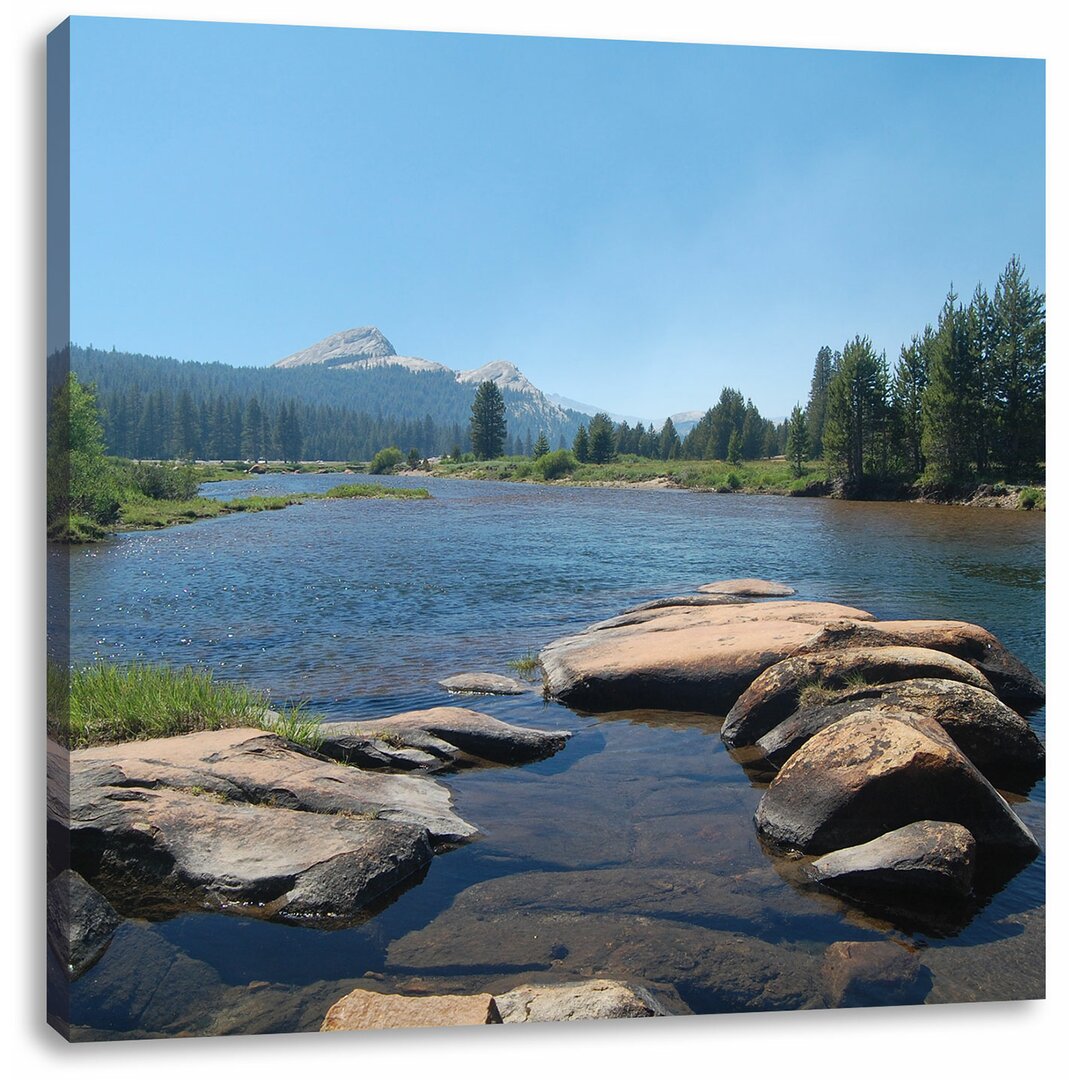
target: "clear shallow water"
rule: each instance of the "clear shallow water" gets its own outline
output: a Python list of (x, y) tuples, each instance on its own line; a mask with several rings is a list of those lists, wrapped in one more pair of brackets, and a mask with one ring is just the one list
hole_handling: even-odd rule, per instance
[[(959, 618), (986, 625), (1041, 676), (1045, 660), (1043, 516), (966, 508), (693, 494), (678, 491), (599, 489), (393, 478), (387, 483), (430, 488), (433, 501), (327, 501), (126, 536), (101, 547), (53, 551), (50, 558), (69, 561), (71, 659), (139, 659), (212, 664), (220, 675), (269, 690), (276, 700), (305, 699), (331, 719), (366, 718), (450, 701), (435, 681), (462, 670), (503, 670), (506, 661), (631, 604), (725, 577), (760, 576), (792, 583), (802, 599), (827, 599), (868, 609), (883, 618)], [(757, 843), (751, 819), (761, 793), (723, 748), (714, 718), (662, 713), (581, 715), (530, 696), (465, 701), (505, 720), (575, 731), (565, 752), (532, 767), (470, 771), (445, 778), (461, 814), (485, 831), (480, 841), (436, 858), (424, 880), (364, 926), (328, 933), (200, 912), (153, 926), (152, 933), (183, 956), (216, 1007), (212, 1030), (258, 1030), (310, 1026), (294, 1003), (309, 1000), (311, 1017), (367, 972), (381, 973), (393, 986), (478, 987), (512, 974), (517, 954), (528, 971), (577, 971), (596, 966), (579, 945), (557, 943), (556, 960), (523, 952), (518, 938), (537, 924), (528, 897), (545, 891), (534, 872), (572, 896), (562, 904), (579, 926), (642, 906), (640, 882), (654, 874), (736, 877), (762, 896), (761, 915), (719, 906), (708, 911), (672, 906), (663, 919), (701, 930), (745, 934), (800, 954), (817, 954), (831, 941), (894, 934), (924, 950), (938, 1000), (1029, 994), (1041, 941), (1035, 916), (1043, 902), (1043, 859), (1023, 871), (958, 935), (941, 940), (875, 923), (839, 904), (788, 886)], [(81, 1024), (123, 1030), (201, 1029), (188, 991), (136, 1020), (94, 992), (126, 958), (123, 939), (74, 988), (73, 1015)], [(272, 476), (206, 487), (213, 497), (328, 489), (340, 476)], [(520, 921), (499, 922), (504, 947), (482, 961), (473, 934), (490, 913), (484, 904), (521, 909)], [(230, 992), (253, 981), (282, 987), (281, 1000), (251, 1017)], [(688, 975), (683, 992), (695, 1009), (724, 1007), (703, 978)], [(1042, 839), (1043, 784), (1039, 784), (1016, 809)], [(655, 979), (664, 982), (665, 945), (656, 946)], [(600, 895), (587, 911), (572, 897)]]

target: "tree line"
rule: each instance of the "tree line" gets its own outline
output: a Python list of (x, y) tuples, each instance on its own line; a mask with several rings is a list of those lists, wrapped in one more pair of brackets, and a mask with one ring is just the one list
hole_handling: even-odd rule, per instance
[(984, 477), (1023, 481), (1038, 477), (1045, 455), (1045, 296), (1031, 286), (1019, 260), (1013, 256), (999, 277), (991, 296), (980, 283), (965, 306), (951, 288), (935, 322), (910, 338), (893, 367), (867, 337), (855, 336), (839, 352), (824, 347), (817, 355), (805, 417), (807, 457), (823, 456), (839, 492), (856, 497), (914, 482), (927, 490), (949, 492)]

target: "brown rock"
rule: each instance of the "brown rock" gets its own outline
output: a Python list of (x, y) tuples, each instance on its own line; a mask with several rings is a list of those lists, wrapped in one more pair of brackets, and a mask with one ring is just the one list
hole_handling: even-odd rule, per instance
[(694, 607), (671, 607), (640, 611), (591, 626), (580, 633), (548, 645), (540, 654), (549, 693), (562, 702), (587, 709), (658, 708), (699, 711), (722, 715), (758, 674), (810, 640), (827, 623), (839, 619), (872, 620), (871, 614), (836, 604), (786, 601)]
[(830, 1007), (913, 1004), (925, 1000), (926, 988), (917, 986), (922, 966), (918, 955), (895, 942), (886, 941), (844, 942), (832, 943), (825, 951), (822, 968), (822, 977), (826, 999)]
[(503, 1023), (548, 1022), (651, 1017), (673, 1015), (647, 988), (606, 979), (594, 979), (583, 982), (549, 985), (524, 985), (497, 996), (495, 1000)]
[(77, 978), (90, 968), (105, 952), (121, 919), (109, 903), (78, 874), (70, 870), (65, 870), (50, 881), (47, 890), (47, 932), (49, 944), (69, 977)]
[(951, 822), (920, 821), (887, 833), (864, 844), (834, 851), (814, 861), (808, 871), (811, 879), (845, 895), (880, 901), (887, 905), (901, 899), (961, 901), (971, 897), (974, 874), (975, 839), (966, 828)]
[(457, 707), (440, 707), (432, 709), (412, 711), (377, 720), (323, 724), (321, 731), (324, 741), (320, 750), (329, 756), (346, 760), (361, 745), (374, 743), (392, 748), (410, 748), (443, 763), (464, 764), (470, 759), (507, 764), (517, 764), (546, 758), (562, 749), (571, 733), (567, 731), (550, 731), (509, 724), (479, 712)]
[(780, 583), (756, 578), (740, 578), (713, 582), (699, 587), (699, 593), (716, 594), (750, 598), (750, 597), (767, 598), (787, 597), (795, 594), (796, 590)]
[(906, 679), (939, 678), (966, 683), (990, 691), (990, 683), (972, 666), (946, 653), (910, 646), (885, 646), (881, 647), (857, 647), (814, 652), (788, 657), (762, 672), (731, 707), (722, 729), (722, 737), (729, 746), (738, 747), (751, 745), (797, 711), (806, 688), (845, 689), (856, 679), (869, 684), (891, 683)]
[(529, 685), (518, 680), (504, 675), (482, 672), (468, 672), (440, 680), (439, 685), (450, 692), (463, 693), (505, 695), (519, 695), (527, 693), (532, 689)]
[(375, 993), (358, 988), (331, 1006), (320, 1029), (324, 1032), (395, 1028), (443, 1027), (453, 1026), (495, 1024), (502, 1022), (494, 1000), (490, 994), (462, 995), (439, 995), (412, 997)]
[(758, 746), (772, 764), (779, 767), (813, 735), (830, 724), (862, 709), (870, 701), (900, 706), (938, 722), (974, 764), (996, 787), (1023, 792), (1045, 774), (1045, 751), (1034, 731), (1024, 718), (990, 692), (977, 687), (946, 679), (917, 679), (874, 686), (860, 686), (825, 693), (830, 703), (801, 708), (756, 741)]
[(741, 599), (735, 596), (721, 595), (683, 595), (659, 598), (639, 604), (625, 610), (621, 614), (626, 615), (663, 608), (674, 607), (701, 607), (742, 603)]
[(872, 840), (887, 832), (921, 820), (955, 822), (966, 827), (976, 839), (981, 855), (1009, 863), (1030, 861), (1040, 849), (1031, 833), (937, 723), (896, 707), (870, 704), (865, 709), (823, 729), (789, 759), (763, 796), (754, 819), (759, 830), (772, 842), (812, 854), (821, 854)]

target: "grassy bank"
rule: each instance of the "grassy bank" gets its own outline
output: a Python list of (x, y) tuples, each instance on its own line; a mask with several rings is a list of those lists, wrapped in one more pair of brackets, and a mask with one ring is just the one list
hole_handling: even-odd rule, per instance
[(482, 462), (441, 462), (434, 467), (434, 476), (531, 482), (555, 482), (589, 485), (660, 483), (689, 490), (716, 492), (741, 492), (771, 494), (802, 494), (814, 491), (826, 482), (826, 470), (822, 462), (807, 462), (802, 477), (796, 477), (790, 465), (784, 460), (747, 461), (736, 465), (722, 461), (660, 461), (623, 455), (616, 461), (604, 464), (582, 464), (573, 460), (568, 472), (556, 479), (545, 479), (543, 462), (521, 457), (504, 458)]
[(50, 538), (71, 543), (93, 543), (107, 538), (111, 531), (135, 531), (159, 529), (235, 513), (254, 513), (281, 509), (308, 501), (370, 498), (411, 500), (431, 498), (430, 492), (422, 488), (397, 488), (373, 483), (340, 484), (324, 493), (299, 493), (277, 496), (250, 496), (226, 501), (199, 496), (184, 498), (154, 498), (139, 492), (131, 492), (120, 503), (118, 521), (110, 528), (102, 527), (90, 521), (73, 517), (68, 521), (68, 533), (61, 536), (59, 530), (50, 531)]
[(179, 735), (231, 727), (258, 727), (315, 750), (320, 744), (319, 727), (323, 718), (298, 705), (274, 709), (267, 694), (233, 683), (215, 680), (211, 671), (136, 663), (125, 665), (103, 663), (67, 671), (51, 663), (48, 668), (47, 695), (48, 734), (70, 749)]

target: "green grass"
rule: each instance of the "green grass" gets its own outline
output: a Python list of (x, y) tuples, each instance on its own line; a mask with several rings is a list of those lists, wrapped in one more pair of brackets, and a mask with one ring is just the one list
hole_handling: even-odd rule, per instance
[(66, 519), (61, 518), (49, 524), (46, 537), (51, 541), (70, 544), (84, 544), (100, 542), (109, 536), (109, 529), (82, 515), (70, 514)]
[(535, 677), (541, 670), (540, 658), (537, 652), (529, 652), (517, 658), (507, 661), (506, 666), (523, 677)]
[(139, 663), (123, 665), (101, 663), (68, 671), (50, 663), (47, 675), (47, 708), (49, 733), (58, 741), (71, 749), (180, 735), (200, 731), (251, 726), (274, 732), (292, 742), (318, 750), (321, 715), (309, 713), (303, 704), (286, 706), (273, 715), (269, 695), (235, 683), (214, 680), (212, 670)]
[(1019, 504), (1021, 509), (1026, 510), (1040, 510), (1045, 511), (1046, 507), (1046, 495), (1045, 488), (1029, 487), (1025, 487), (1020, 493)]
[(304, 501), (303, 496), (292, 495), (288, 496), (249, 496), (228, 501), (223, 504), (226, 510), (230, 512), (258, 512), (281, 509)]
[(336, 486), (321, 494), (312, 495), (307, 497), (329, 499), (375, 498), (406, 499), (428, 499), (432, 497), (427, 489), (419, 488), (394, 487), (373, 483), (347, 483)]
[[(631, 484), (662, 480), (676, 487), (697, 491), (796, 494), (805, 492), (810, 485), (825, 482), (826, 472), (823, 462), (807, 462), (802, 477), (795, 477), (792, 467), (785, 460), (748, 461), (735, 466), (725, 461), (660, 461), (623, 455), (616, 461), (602, 465), (575, 463), (565, 479), (570, 483), (584, 485)], [(531, 459), (519, 457), (480, 462), (441, 462), (435, 468), (436, 475), (480, 479), (545, 482), (542, 465)], [(558, 476), (547, 482), (554, 482), (564, 477)]]
[(198, 496), (190, 499), (181, 500), (140, 498), (122, 503), (118, 528), (125, 530), (138, 530), (155, 529), (218, 516), (226, 511), (224, 504), (217, 500)]

